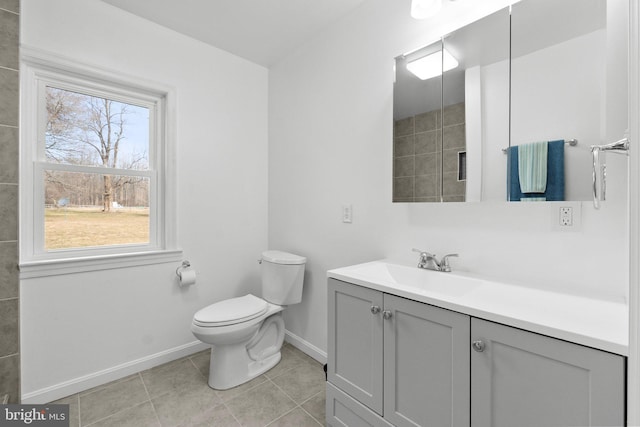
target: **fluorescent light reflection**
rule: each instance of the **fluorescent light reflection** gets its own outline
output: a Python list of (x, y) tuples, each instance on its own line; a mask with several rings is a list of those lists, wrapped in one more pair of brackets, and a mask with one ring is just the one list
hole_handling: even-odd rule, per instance
[(441, 52), (439, 51), (410, 62), (406, 66), (408, 70), (422, 80), (426, 80), (440, 75), (444, 72), (448, 71), (457, 67), (459, 63), (446, 49)]

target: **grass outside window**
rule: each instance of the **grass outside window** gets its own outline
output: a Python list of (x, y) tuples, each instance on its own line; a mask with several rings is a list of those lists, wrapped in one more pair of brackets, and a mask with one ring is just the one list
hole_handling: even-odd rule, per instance
[(67, 248), (76, 248), (131, 244), (145, 244), (149, 242), (149, 208), (121, 208), (115, 209), (110, 212), (104, 212), (99, 208), (59, 208), (51, 207), (45, 209), (45, 250), (55, 250)]

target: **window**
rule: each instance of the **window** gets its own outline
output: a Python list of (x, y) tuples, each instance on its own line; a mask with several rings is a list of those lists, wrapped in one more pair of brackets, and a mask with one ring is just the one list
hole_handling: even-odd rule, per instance
[(55, 82), (43, 82), (42, 89), (46, 112), (39, 127), (44, 134), (39, 136), (38, 151), (44, 151), (36, 165), (36, 174), (41, 180), (44, 224), (43, 235), (43, 249), (47, 252), (65, 249), (150, 243), (150, 192), (156, 184), (152, 181), (154, 167), (149, 161), (149, 150), (155, 143), (150, 127), (154, 121), (154, 105), (132, 99), (123, 102), (114, 100), (110, 94), (91, 95), (84, 93), (83, 88), (63, 89)]
[(112, 260), (116, 257), (161, 254), (165, 255), (174, 248), (174, 188), (168, 184), (173, 169), (167, 160), (170, 149), (167, 116), (167, 102), (169, 91), (140, 85), (118, 75), (43, 59), (25, 57), (23, 69), (23, 110), (21, 210), (21, 269), (72, 261), (79, 262), (90, 259), (92, 264), (101, 259)]

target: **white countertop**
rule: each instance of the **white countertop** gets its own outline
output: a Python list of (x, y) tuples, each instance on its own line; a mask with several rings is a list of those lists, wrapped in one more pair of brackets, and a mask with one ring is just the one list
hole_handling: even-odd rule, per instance
[(628, 356), (628, 306), (623, 303), (537, 289), (477, 278), (467, 274), (438, 272), (400, 265), (386, 260), (382, 260), (330, 270), (326, 273), (329, 277), (473, 316), (625, 356)]

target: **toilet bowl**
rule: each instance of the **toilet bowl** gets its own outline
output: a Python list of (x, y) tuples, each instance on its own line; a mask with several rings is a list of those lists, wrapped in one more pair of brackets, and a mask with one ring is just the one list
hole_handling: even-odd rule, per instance
[(207, 306), (195, 313), (191, 326), (191, 331), (200, 341), (212, 345), (208, 385), (212, 388), (222, 390), (231, 388), (253, 379), (275, 366), (281, 359), (280, 351), (284, 338), (284, 324), (282, 313), (286, 306), (301, 301), (301, 296), (305, 258), (279, 251), (264, 251), (261, 260), (263, 299), (251, 294), (222, 301)]
[(249, 294), (242, 297), (229, 299), (206, 307), (195, 314), (191, 328), (194, 335), (203, 342), (213, 346), (210, 362), (209, 384), (211, 388), (222, 390), (234, 387), (260, 375), (278, 363), (280, 359), (280, 350), (284, 337), (284, 324), (281, 314), (283, 307), (269, 303), (253, 295)]

